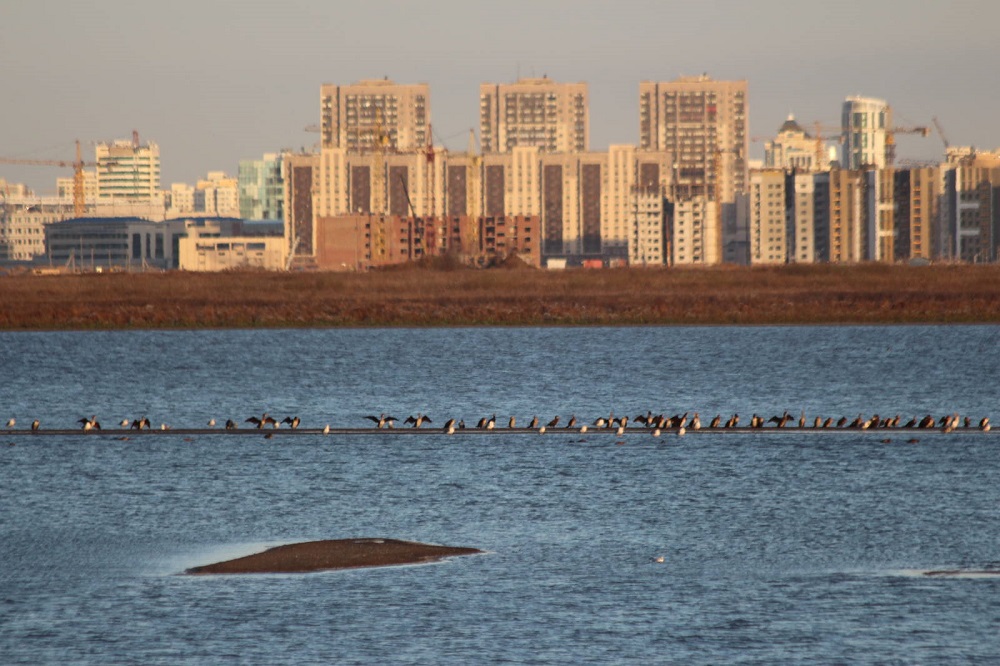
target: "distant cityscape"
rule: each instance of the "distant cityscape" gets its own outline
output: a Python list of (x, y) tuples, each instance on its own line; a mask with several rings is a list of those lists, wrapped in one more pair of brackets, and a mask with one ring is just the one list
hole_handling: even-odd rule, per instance
[[(139, 136), (97, 144), (91, 161), (78, 148), (75, 161), (0, 158), (0, 163), (72, 168), (72, 174), (56, 179), (56, 195), (38, 196), (25, 185), (0, 179), (0, 266), (40, 271), (172, 269), (210, 271), (238, 268), (355, 271), (445, 255), (477, 267), (518, 259), (531, 266), (555, 269), (570, 267), (758, 265), (828, 262), (995, 262), (1000, 256), (1000, 153), (950, 145), (938, 120), (923, 126), (895, 124), (892, 107), (882, 99), (849, 96), (842, 104), (839, 127), (776, 118), (774, 136), (751, 136), (748, 129), (749, 97), (747, 81), (717, 81), (706, 75), (639, 84), (638, 142), (591, 152), (588, 84), (562, 83), (543, 77), (480, 86), (479, 137), (471, 129), (467, 151), (456, 152), (434, 145), (429, 86), (381, 79), (320, 86), (318, 123), (307, 128), (320, 139), (311, 151), (280, 150), (239, 162), (235, 176), (215, 170), (194, 184), (160, 185), (160, 146)], [(942, 143), (942, 158), (934, 163), (896, 160), (896, 138), (906, 133)], [(748, 159), (752, 142), (763, 142), (764, 162)]]

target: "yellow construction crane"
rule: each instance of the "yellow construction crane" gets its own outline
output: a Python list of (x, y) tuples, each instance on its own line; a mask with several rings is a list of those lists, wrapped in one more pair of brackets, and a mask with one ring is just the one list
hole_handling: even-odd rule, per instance
[(0, 163), (11, 164), (70, 167), (74, 168), (74, 180), (73, 193), (74, 215), (79, 218), (85, 214), (84, 186), (84, 168), (96, 166), (96, 162), (83, 162), (80, 141), (76, 140), (76, 157), (75, 161), (8, 158), (0, 157)]
[(895, 134), (918, 134), (925, 137), (929, 135), (930, 129), (925, 126), (896, 126), (892, 121), (892, 110), (889, 106), (886, 114), (885, 161), (886, 165), (890, 167), (894, 165), (895, 159)]

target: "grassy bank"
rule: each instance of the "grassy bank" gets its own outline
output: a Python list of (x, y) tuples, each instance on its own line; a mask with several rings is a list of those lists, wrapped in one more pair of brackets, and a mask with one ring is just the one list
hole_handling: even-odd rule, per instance
[(772, 268), (651, 269), (575, 271), (503, 270), (436, 270), (412, 268), (362, 274), (235, 272), (212, 274), (188, 273), (102, 274), (0, 277), (0, 330), (73, 329), (350, 326), (564, 325), (727, 324), (879, 323), (955, 323), (1000, 322), (1000, 266), (939, 265), (923, 267), (870, 265), (854, 266), (819, 265)]

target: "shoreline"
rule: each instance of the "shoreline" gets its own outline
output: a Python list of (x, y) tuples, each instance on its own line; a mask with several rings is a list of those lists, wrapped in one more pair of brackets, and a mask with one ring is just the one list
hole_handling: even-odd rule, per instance
[(503, 327), (902, 325), (911, 324), (1000, 324), (1000, 264), (911, 266), (870, 264), (846, 266), (824, 264), (807, 266), (620, 269), (545, 271), (529, 269), (437, 270), (417, 267), (364, 273), (273, 273), (258, 271), (211, 273), (93, 273), (52, 276), (0, 275), (0, 331), (281, 329), (336, 328), (438, 328)]
[(347, 539), (312, 541), (281, 545), (261, 552), (238, 558), (190, 568), (184, 571), (185, 575), (240, 574), (269, 573), (306, 573), (320, 571), (430, 563), (454, 556), (481, 554), (485, 551), (474, 548), (439, 545), (385, 538), (355, 538)]

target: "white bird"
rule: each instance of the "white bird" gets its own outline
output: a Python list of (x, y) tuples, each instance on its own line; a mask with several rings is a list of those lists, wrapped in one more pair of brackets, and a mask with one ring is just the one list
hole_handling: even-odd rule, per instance
[(323, 429), (323, 434), (329, 434), (330, 430), (330, 425), (328, 424), (327, 423)]
[(14, 427), (16, 423), (16, 419), (14, 418), (10, 418), (7, 422), (7, 424), (6, 424), (8, 428), (12, 428)]
[(684, 426), (683, 425), (678, 428), (677, 436), (683, 436), (686, 434), (686, 430)]
[(32, 422), (31, 427), (31, 431), (36, 431), (40, 429), (40, 421), (36, 419)]
[(216, 420), (212, 417), (208, 422), (207, 424), (209, 428), (213, 428), (216, 424)]
[(659, 428), (655, 428), (652, 432), (652, 436), (657, 438), (661, 436), (661, 432)]
[(588, 430), (588, 426), (586, 425), (582, 425), (579, 430), (580, 433), (586, 433)]
[(546, 430), (546, 427), (544, 426), (540, 426), (542, 427), (538, 428), (538, 433), (540, 434), (544, 434)]
[(129, 426), (131, 422), (130, 421), (129, 419), (123, 419), (120, 423), (119, 425), (124, 428)]

